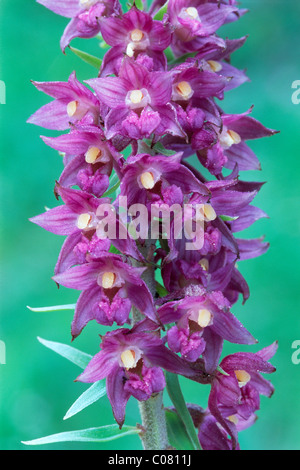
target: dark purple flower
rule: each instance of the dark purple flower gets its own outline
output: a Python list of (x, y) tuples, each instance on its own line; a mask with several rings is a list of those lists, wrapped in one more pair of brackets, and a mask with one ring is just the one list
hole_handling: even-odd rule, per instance
[(60, 42), (61, 48), (64, 52), (71, 40), (77, 37), (84, 38), (91, 38), (97, 35), (100, 31), (100, 25), (99, 21), (101, 17), (108, 17), (114, 14), (121, 14), (121, 7), (118, 0), (45, 0), (36, 0), (40, 3), (57, 14), (71, 19), (65, 30)]
[(75, 72), (73, 72), (67, 82), (33, 82), (37, 89), (56, 99), (45, 105), (33, 114), (28, 120), (29, 123), (35, 124), (49, 129), (58, 130), (66, 130), (73, 124), (77, 123), (88, 116), (91, 120), (93, 124), (98, 124), (99, 116), (99, 103), (97, 99), (91, 91), (77, 80)]
[(277, 131), (264, 127), (260, 122), (248, 115), (252, 110), (252, 108), (246, 112), (239, 115), (231, 115), (221, 114), (222, 126), (219, 130), (215, 129), (216, 143), (205, 150), (205, 146), (199, 141), (197, 136), (194, 136), (192, 145), (195, 150), (198, 150), (197, 154), (200, 161), (211, 173), (217, 175), (221, 172), (223, 167), (233, 169), (237, 164), (239, 170), (256, 170), (260, 169), (260, 163), (253, 151), (245, 142), (245, 141), (264, 137), (274, 135)]
[(223, 91), (229, 80), (227, 77), (217, 75), (210, 70), (204, 70), (197, 66), (192, 66), (187, 63), (183, 66), (173, 69), (172, 73), (173, 77), (173, 85), (172, 100), (183, 104), (191, 100), (191, 98), (206, 98), (214, 96), (219, 96), (222, 91)]
[(109, 184), (109, 178), (114, 168), (118, 174), (120, 174), (119, 161), (121, 156), (110, 141), (107, 141), (101, 128), (97, 126), (87, 125), (73, 127), (70, 133), (56, 137), (42, 137), (43, 141), (51, 147), (61, 152), (65, 153), (65, 167), (59, 179), (59, 183), (63, 186), (69, 187), (77, 185), (84, 191), (94, 194), (97, 197), (101, 197), (108, 188)]
[[(222, 349), (222, 340), (224, 339), (233, 343), (242, 344), (251, 344), (255, 343), (255, 339), (251, 335), (234, 316), (229, 310), (231, 306), (227, 299), (223, 296), (222, 292), (213, 292), (207, 293), (203, 290), (202, 295), (187, 297), (181, 300), (167, 303), (158, 309), (158, 314), (161, 321), (165, 324), (170, 324), (175, 322), (175, 326), (171, 327), (167, 334), (168, 344), (171, 350), (175, 352), (180, 352), (183, 357), (188, 360), (194, 362), (203, 354), (204, 363), (206, 364), (206, 371), (209, 373), (213, 372), (217, 366)], [(217, 343), (219, 346), (217, 350), (215, 346)]]
[(267, 347), (256, 353), (236, 353), (226, 357), (221, 361), (220, 366), (224, 373), (218, 371), (213, 382), (208, 404), (210, 412), (232, 438), (232, 447), (235, 448), (237, 444), (237, 425), (240, 419), (244, 422), (253, 419), (253, 414), (259, 409), (260, 403), (260, 394), (270, 397), (274, 391), (273, 385), (261, 376), (261, 373), (272, 373), (277, 369), (268, 362), (275, 353), (277, 349), (277, 343), (274, 343)]
[[(60, 253), (58, 261), (55, 268), (55, 273), (57, 274), (62, 272), (79, 262), (85, 262), (86, 253), (96, 253), (109, 250), (111, 243), (109, 239), (103, 240), (97, 238), (96, 231), (99, 221), (97, 215), (97, 210), (99, 205), (109, 203), (109, 198), (98, 199), (85, 192), (72, 189), (64, 188), (57, 184), (55, 189), (56, 193), (60, 196), (65, 204), (58, 206), (30, 219), (30, 221), (53, 233), (67, 237)], [(86, 252), (83, 260), (78, 258), (76, 248), (78, 244), (86, 244)]]
[[(200, 37), (200, 38), (212, 35), (225, 23), (229, 16), (233, 13), (237, 14), (239, 10), (234, 6), (221, 4), (210, 2), (204, 2), (201, 0), (170, 0), (168, 4), (168, 13), (171, 24), (175, 27), (175, 35), (181, 42), (190, 42)], [(199, 49), (196, 41), (195, 40), (195, 50)]]
[(150, 72), (143, 66), (137, 63), (132, 59), (125, 57), (123, 60), (119, 75), (118, 77), (112, 77), (92, 79), (87, 81), (94, 89), (101, 103), (105, 104), (110, 110), (105, 119), (106, 133), (106, 137), (110, 139), (118, 134), (135, 139), (149, 138), (154, 131), (156, 136), (160, 136), (166, 133), (183, 136), (185, 136), (177, 121), (175, 110), (171, 104), (172, 86), (171, 75), (167, 72)]
[[(106, 18), (101, 21), (101, 33), (107, 44), (114, 46), (105, 54), (101, 69), (101, 76), (109, 75), (113, 73), (118, 75), (124, 54), (137, 60), (145, 63), (149, 63), (152, 70), (166, 70), (167, 66), (167, 59), (163, 52), (170, 44), (171, 40), (171, 31), (169, 26), (158, 21), (154, 21), (148, 13), (138, 10), (134, 5), (129, 11), (120, 17), (116, 17)], [(144, 56), (148, 56), (148, 60)]]
[(102, 338), (101, 351), (94, 356), (83, 373), (78, 377), (79, 381), (90, 383), (106, 378), (107, 394), (111, 404), (116, 420), (121, 427), (125, 418), (125, 408), (128, 400), (131, 395), (141, 401), (149, 399), (151, 395), (163, 390), (165, 386), (165, 381), (162, 369), (175, 373), (181, 373), (188, 372), (183, 361), (175, 354), (166, 348), (161, 340), (155, 333), (143, 332), (138, 332), (134, 330), (121, 329), (117, 331), (109, 332)]
[(88, 322), (94, 319), (100, 324), (111, 325), (116, 321), (118, 325), (122, 325), (128, 321), (129, 315), (132, 305), (136, 307), (142, 314), (157, 322), (157, 317), (152, 296), (148, 288), (141, 277), (146, 268), (135, 268), (124, 262), (121, 256), (109, 253), (101, 256), (97, 259), (81, 265), (72, 267), (63, 273), (52, 277), (57, 283), (69, 288), (83, 291), (78, 300), (72, 327), (72, 334), (74, 338), (79, 335), (81, 331)]
[[(153, 156), (146, 154), (140, 154), (127, 159), (126, 163), (123, 168), (123, 175), (121, 183), (121, 196), (127, 196), (128, 206), (135, 203), (146, 204), (150, 201), (155, 202), (161, 201), (167, 203), (172, 199), (169, 191), (175, 192), (176, 196), (172, 198), (177, 199), (182, 203), (183, 199), (183, 195), (194, 193), (201, 194), (206, 200), (210, 193), (206, 186), (195, 178), (191, 171), (181, 164), (181, 154), (177, 154), (170, 156), (157, 155)], [(176, 191), (176, 187), (180, 192), (179, 199)]]
[(225, 39), (225, 47), (208, 51), (202, 50), (193, 58), (187, 60), (192, 64), (196, 62), (205, 70), (211, 71), (218, 75), (225, 77), (230, 77), (230, 79), (227, 83), (224, 89), (225, 92), (237, 87), (249, 80), (244, 71), (236, 68), (230, 62), (231, 54), (243, 45), (248, 37), (243, 37), (236, 40)]

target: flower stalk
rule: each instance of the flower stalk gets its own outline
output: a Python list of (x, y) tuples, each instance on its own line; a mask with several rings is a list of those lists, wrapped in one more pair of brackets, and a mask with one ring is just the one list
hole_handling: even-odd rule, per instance
[[(139, 410), (142, 421), (142, 431), (139, 435), (142, 441), (143, 446), (145, 450), (165, 450), (169, 448), (166, 419), (163, 401), (163, 391), (151, 396), (148, 400), (139, 402)], [(156, 292), (155, 271), (153, 264), (153, 255), (155, 246), (155, 242), (150, 239), (150, 240), (145, 241), (144, 246), (140, 246), (140, 250), (146, 260), (150, 263), (142, 275), (143, 280), (148, 287), (153, 297), (155, 297)], [(143, 320), (143, 314), (133, 307), (133, 325), (137, 324)], [(140, 263), (134, 262), (135, 265)]]
[(139, 408), (144, 430), (141, 432), (140, 436), (145, 450), (167, 450), (170, 446), (168, 440), (165, 412), (163, 402), (163, 392), (159, 392), (159, 393), (150, 397), (146, 402), (139, 402)]

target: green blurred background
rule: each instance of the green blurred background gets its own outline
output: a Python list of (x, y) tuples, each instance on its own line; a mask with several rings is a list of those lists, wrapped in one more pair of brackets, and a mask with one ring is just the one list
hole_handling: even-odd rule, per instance
[[(70, 325), (73, 312), (33, 313), (26, 306), (44, 306), (76, 302), (78, 292), (56, 287), (51, 278), (62, 240), (28, 222), (28, 218), (56, 205), (53, 193), (54, 182), (62, 170), (62, 162), (56, 152), (44, 145), (39, 136), (56, 134), (25, 123), (29, 115), (50, 100), (35, 89), (30, 81), (66, 80), (72, 71), (76, 70), (79, 80), (95, 77), (95, 71), (68, 51), (65, 57), (59, 49), (59, 39), (68, 20), (52, 13), (32, 0), (1, 0), (1, 42), (0, 79), (6, 83), (6, 104), (0, 104), (1, 121), (0, 134), (1, 158), (2, 249), (0, 339), (6, 344), (6, 365), (0, 364), (0, 450), (27, 449), (21, 442), (54, 433), (113, 423), (112, 413), (106, 397), (69, 420), (63, 422), (64, 413), (87, 386), (73, 381), (80, 371), (75, 366), (44, 347), (37, 340), (37, 336), (70, 344)], [(273, 361), (278, 370), (271, 378), (277, 390), (271, 400), (263, 397), (257, 424), (240, 434), (241, 449), (300, 449), (300, 367), (291, 362), (293, 340), (300, 340), (299, 277), (300, 252), (299, 247), (299, 179), (300, 161), (299, 146), (300, 106), (292, 103), (292, 82), (300, 79), (299, 36), (300, 3), (293, 0), (243, 0), (240, 5), (251, 10), (241, 20), (220, 30), (220, 35), (234, 38), (250, 34), (245, 46), (233, 55), (233, 64), (240, 68), (246, 68), (251, 81), (236, 90), (229, 92), (222, 106), (227, 112), (240, 113), (255, 105), (252, 115), (267, 126), (281, 131), (279, 135), (251, 143), (262, 163), (262, 172), (245, 174), (243, 178), (267, 181), (256, 201), (271, 217), (260, 221), (244, 235), (257, 236), (264, 234), (271, 245), (269, 252), (260, 258), (240, 263), (240, 269), (250, 284), (251, 296), (246, 305), (237, 304), (232, 310), (259, 341), (259, 346), (244, 348), (254, 352), (275, 340), (279, 340), (279, 350)], [(76, 444), (63, 444), (41, 447), (44, 449), (141, 449), (138, 437), (128, 437), (102, 445)], [(92, 321), (76, 341), (75, 347), (91, 354), (98, 352), (100, 327)], [(207, 387), (181, 380), (186, 400), (206, 407)], [(74, 40), (73, 45), (95, 54), (101, 53), (96, 39), (88, 41)], [(135, 400), (129, 400), (126, 424), (135, 424), (139, 419)], [(239, 346), (227, 344), (223, 354), (239, 351)]]

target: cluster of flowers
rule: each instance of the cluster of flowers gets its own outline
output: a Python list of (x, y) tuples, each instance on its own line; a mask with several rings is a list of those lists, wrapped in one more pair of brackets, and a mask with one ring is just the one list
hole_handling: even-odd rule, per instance
[[(257, 342), (230, 310), (241, 294), (244, 301), (250, 296), (248, 286), (235, 263), (264, 254), (269, 245), (261, 239), (244, 240), (234, 236), (267, 214), (250, 204), (263, 184), (239, 180), (239, 171), (260, 169), (259, 161), (245, 141), (275, 134), (249, 115), (252, 108), (241, 114), (226, 114), (219, 105), (225, 93), (248, 80), (246, 74), (230, 64), (230, 55), (244, 44), (246, 37), (235, 40), (222, 39), (215, 32), (224, 24), (237, 20), (245, 11), (237, 8), (236, 0), (169, 0), (163, 16), (158, 14), (166, 2), (154, 0), (148, 12), (133, 6), (124, 14), (118, 0), (37, 0), (56, 13), (72, 19), (62, 37), (61, 46), (64, 51), (74, 37), (90, 38), (100, 34), (110, 47), (105, 54), (98, 77), (81, 84), (73, 72), (67, 82), (34, 82), (36, 88), (55, 99), (31, 116), (29, 122), (50, 129), (69, 132), (56, 137), (42, 137), (45, 143), (64, 154), (64, 168), (54, 191), (63, 204), (31, 219), (35, 223), (56, 234), (66, 236), (55, 269), (54, 280), (60, 285), (81, 291), (72, 324), (72, 337), (76, 338), (91, 319), (113, 329), (101, 337), (101, 349), (78, 379), (90, 383), (106, 378), (108, 395), (116, 421), (122, 426), (125, 418), (125, 408), (130, 395), (142, 402), (165, 388), (164, 369), (211, 386), (207, 410), (191, 409), (199, 434), (200, 443), (204, 449), (239, 449), (238, 432), (255, 422), (261, 394), (271, 397), (274, 387), (259, 374), (275, 371), (269, 360), (276, 352), (276, 343), (256, 353), (234, 353), (220, 361), (224, 341), (249, 345)], [(131, 204), (143, 202), (149, 209), (151, 205), (202, 203), (204, 208), (204, 242), (201, 250), (185, 250), (185, 239), (134, 240), (129, 237), (115, 240), (99, 237), (99, 205), (110, 203), (112, 174), (117, 176), (120, 186), (113, 204), (117, 212), (119, 198), (125, 196)], [(156, 276), (155, 288), (145, 281), (148, 272)], [(188, 158), (196, 156), (203, 171), (195, 169)], [(122, 153), (125, 149), (131, 153), (127, 159)], [(202, 173), (213, 175), (208, 180)]]

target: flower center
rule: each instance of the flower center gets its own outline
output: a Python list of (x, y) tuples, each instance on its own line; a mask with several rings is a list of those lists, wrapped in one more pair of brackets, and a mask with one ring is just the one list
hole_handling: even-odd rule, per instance
[(198, 317), (197, 322), (200, 327), (204, 328), (208, 326), (211, 320), (212, 315), (211, 314), (209, 310), (205, 309), (200, 309), (198, 312)]
[(194, 7), (189, 7), (185, 9), (185, 13), (192, 19), (197, 19), (199, 18), (197, 9)]
[(206, 258), (202, 258), (199, 262), (199, 264), (204, 271), (208, 271), (209, 267), (209, 262)]
[(237, 415), (232, 415), (227, 418), (227, 419), (231, 422), (236, 425), (238, 424), (238, 419)]
[(143, 99), (143, 94), (141, 90), (134, 90), (130, 92), (130, 97), (129, 97), (132, 104), (140, 104)]
[(80, 6), (86, 9), (90, 8), (93, 4), (94, 4), (99, 0), (79, 0)]
[(86, 162), (91, 164), (95, 163), (98, 158), (102, 156), (102, 151), (97, 147), (93, 146), (89, 148), (85, 155), (85, 160)]
[(214, 72), (218, 72), (222, 70), (222, 68), (223, 68), (221, 63), (213, 60), (208, 60), (207, 63), (212, 71)]
[(88, 213), (84, 213), (80, 215), (77, 220), (77, 228), (81, 230), (82, 230), (86, 229), (89, 225), (92, 219), (92, 216)]
[(101, 284), (104, 289), (109, 289), (113, 287), (116, 279), (116, 277), (115, 273), (111, 272), (105, 272), (102, 277)]
[(176, 90), (180, 96), (181, 96), (185, 99), (189, 99), (193, 93), (193, 90), (188, 82), (184, 81), (180, 81), (176, 86)]
[(135, 351), (128, 349), (124, 351), (123, 351), (121, 355), (121, 360), (123, 364), (126, 369), (130, 369), (135, 367), (137, 362), (136, 359), (136, 355)]
[(229, 148), (233, 145), (235, 144), (239, 144), (242, 140), (239, 134), (236, 132), (232, 130), (229, 130), (225, 129), (220, 136), (219, 139), (221, 146), (225, 148)]
[(76, 113), (78, 107), (78, 103), (75, 99), (74, 101), (69, 102), (67, 106), (67, 113), (69, 117), (73, 117)]
[(133, 42), (139, 42), (144, 38), (144, 34), (141, 30), (137, 29), (136, 29), (131, 32), (130, 37)]
[(241, 388), (247, 384), (251, 379), (251, 375), (247, 372), (244, 370), (236, 370), (234, 371), (239, 384), (240, 389)]
[(140, 179), (142, 186), (146, 189), (152, 189), (155, 185), (155, 181), (152, 173), (150, 172), (145, 172), (141, 175)]
[(215, 220), (217, 216), (215, 211), (211, 205), (209, 204), (204, 204), (203, 207), (203, 214), (205, 218), (206, 221), (210, 221)]

